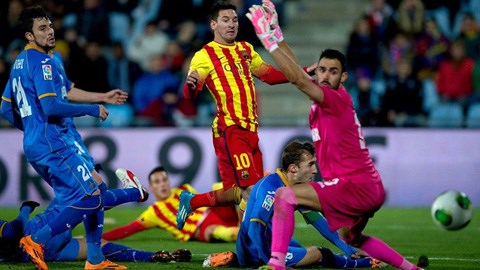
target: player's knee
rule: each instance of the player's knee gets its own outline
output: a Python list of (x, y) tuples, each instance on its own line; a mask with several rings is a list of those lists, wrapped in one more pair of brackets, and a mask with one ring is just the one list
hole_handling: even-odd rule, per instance
[(294, 205), (298, 204), (297, 203), (297, 200), (293, 191), (290, 187), (280, 187), (275, 193), (275, 195), (276, 199), (280, 199), (283, 200), (289, 204)]

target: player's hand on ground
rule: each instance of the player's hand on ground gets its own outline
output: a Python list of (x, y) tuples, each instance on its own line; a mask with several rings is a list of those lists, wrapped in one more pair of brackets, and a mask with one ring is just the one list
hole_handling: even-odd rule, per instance
[(119, 89), (113, 89), (106, 93), (103, 101), (106, 103), (111, 104), (124, 104), (128, 98), (128, 93)]
[(199, 79), (199, 75), (197, 71), (195, 71), (197, 70), (193, 71), (187, 76), (186, 83), (187, 84), (189, 89), (192, 90), (196, 89)]
[(109, 113), (109, 111), (104, 107), (106, 106), (100, 105), (99, 106), (100, 111), (99, 118), (103, 121), (108, 117)]

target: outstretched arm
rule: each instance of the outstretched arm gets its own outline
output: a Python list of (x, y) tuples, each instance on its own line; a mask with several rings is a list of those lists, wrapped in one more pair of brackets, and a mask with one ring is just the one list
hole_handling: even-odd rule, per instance
[(106, 93), (99, 93), (87, 91), (74, 87), (68, 92), (68, 100), (78, 102), (95, 103), (99, 103), (101, 102), (111, 104), (121, 104), (125, 103), (128, 97), (128, 93), (123, 91), (119, 89), (113, 89)]
[(103, 232), (102, 239), (110, 241), (115, 240), (122, 239), (129, 236), (144, 230), (146, 229), (139, 221), (135, 220), (129, 224), (110, 230), (104, 233)]
[(356, 253), (356, 249), (347, 244), (342, 240), (341, 240), (337, 231), (331, 231), (327, 221), (320, 212), (301, 209), (298, 209), (302, 214), (306, 222), (316, 228), (317, 231), (330, 242), (336, 246), (349, 257)]

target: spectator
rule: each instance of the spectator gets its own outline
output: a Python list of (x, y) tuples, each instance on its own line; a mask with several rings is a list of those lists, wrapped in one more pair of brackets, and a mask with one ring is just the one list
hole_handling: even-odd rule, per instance
[[(380, 66), (379, 43), (375, 36), (372, 34), (367, 17), (363, 17), (356, 22), (354, 31), (350, 35), (346, 51), (346, 55), (349, 66), (348, 69), (349, 74), (354, 75), (363, 68), (367, 72), (375, 76)], [(355, 75), (353, 80), (352, 81), (356, 80)]]
[(105, 58), (102, 54), (102, 50), (100, 46), (97, 42), (92, 41), (87, 43), (85, 48), (84, 55), (79, 62), (75, 64), (76, 75), (78, 87), (84, 89), (89, 89), (89, 91), (98, 92), (103, 92), (111, 88), (108, 82), (107, 67), (107, 62)]
[(148, 71), (150, 67), (150, 59), (154, 56), (159, 55), (164, 53), (169, 40), (168, 36), (163, 32), (159, 30), (155, 22), (150, 20), (146, 25), (143, 33), (136, 36), (133, 39), (129, 44), (127, 48), (127, 54), (130, 60), (138, 64), (144, 71)]
[(78, 38), (88, 41), (93, 41), (103, 46), (110, 43), (110, 26), (108, 14), (103, 0), (83, 0), (83, 5), (81, 9), (70, 15), (66, 23), (67, 25), (75, 28), (78, 34)]
[(19, 0), (11, 0), (6, 2), (8, 3), (3, 3), (5, 1), (2, 1), (2, 9), (3, 8), (0, 14), (0, 22), (2, 26), (0, 29), (0, 55), (7, 50), (11, 41), (14, 40), (23, 40), (23, 35), (21, 35), (22, 31), (18, 27), (18, 22), (19, 16), (24, 7), (23, 1)]
[(474, 60), (466, 55), (465, 43), (462, 39), (457, 39), (452, 44), (450, 51), (450, 58), (440, 62), (438, 73), (436, 80), (436, 84), (438, 92), (442, 101), (451, 101), (458, 102), (466, 109), (473, 91), (472, 81), (474, 64)]
[(402, 0), (399, 6), (397, 11), (398, 15), (397, 19), (398, 29), (411, 36), (413, 36), (421, 32), (423, 28), (423, 22), (425, 15), (424, 5), (421, 0)]
[(432, 78), (437, 70), (439, 62), (447, 57), (450, 44), (450, 40), (448, 38), (439, 28), (435, 19), (427, 17), (425, 20), (425, 27), (421, 34), (415, 38), (414, 45), (415, 54), (414, 59), (414, 71), (418, 76), (420, 80)]
[(162, 0), (139, 0), (138, 4), (132, 12), (133, 22), (133, 29), (132, 34), (133, 38), (134, 38), (141, 34), (145, 29), (150, 22), (155, 22), (158, 16)]
[(422, 84), (412, 72), (412, 64), (407, 60), (402, 60), (396, 64), (397, 74), (387, 77), (386, 88), (383, 105), (386, 115), (387, 125), (399, 127), (417, 127), (424, 126), (426, 119), (423, 111)]
[(412, 40), (409, 37), (409, 36), (402, 32), (398, 32), (393, 39), (389, 42), (389, 46), (384, 50), (382, 61), (382, 65), (383, 71), (386, 76), (391, 76), (396, 74), (396, 69), (397, 63), (403, 59), (411, 59), (413, 56)]
[(426, 16), (431, 18), (435, 20), (440, 30), (444, 35), (450, 39), (454, 37), (453, 23), (454, 19), (460, 8), (462, 0), (458, 1), (444, 0), (422, 0), (423, 4), (424, 2)]
[(474, 14), (469, 12), (465, 12), (463, 16), (459, 38), (463, 39), (465, 43), (466, 54), (470, 57), (477, 61), (480, 61), (480, 33), (479, 24), (475, 20)]
[(130, 93), (132, 89), (133, 83), (140, 75), (142, 72), (140, 67), (135, 63), (131, 61), (126, 57), (123, 45), (123, 43), (119, 42), (114, 42), (112, 46), (111, 55), (107, 58), (108, 66), (108, 81), (111, 87), (121, 89), (125, 91)]
[(350, 93), (352, 97), (357, 114), (357, 116), (362, 126), (376, 126), (378, 121), (378, 115), (380, 111), (380, 103), (378, 93), (373, 89), (372, 85), (372, 81), (371, 74), (366, 70), (358, 70), (356, 76), (356, 84), (351, 88)]
[(178, 101), (178, 97), (177, 93), (180, 86), (179, 80), (175, 76), (169, 69), (167, 63), (167, 59), (165, 55), (158, 55), (151, 58), (150, 70), (141, 75), (134, 85), (132, 96), (133, 105), (136, 113), (145, 118), (149, 119), (154, 125), (161, 126), (173, 126), (173, 111)]
[(392, 7), (384, 0), (371, 0), (371, 4), (367, 8), (365, 14), (366, 15), (373, 32), (378, 40), (387, 44), (391, 37), (387, 35), (394, 32), (390, 30), (395, 26), (392, 22), (394, 11)]

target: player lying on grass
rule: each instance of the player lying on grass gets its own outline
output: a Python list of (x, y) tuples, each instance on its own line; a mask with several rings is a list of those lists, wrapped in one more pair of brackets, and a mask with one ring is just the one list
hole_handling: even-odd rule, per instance
[(126, 225), (111, 230), (104, 233), (102, 238), (106, 240), (115, 240), (125, 238), (138, 232), (153, 228), (158, 228), (163, 229), (180, 241), (197, 240), (204, 242), (218, 241), (231, 242), (236, 240), (238, 232), (238, 215), (235, 206), (232, 205), (228, 206), (196, 209), (189, 218), (185, 226), (181, 229), (177, 228), (175, 219), (179, 208), (179, 196), (182, 191), (197, 192), (188, 183), (172, 189), (167, 172), (161, 165), (153, 169), (149, 175), (149, 183), (150, 191), (156, 196), (156, 202), (140, 215), (137, 219)]
[[(0, 219), (0, 261), (21, 261), (25, 262), (30, 261), (28, 257), (19, 247), (19, 241), (22, 236), (36, 232), (59, 213), (61, 209), (54, 199), (44, 211), (29, 220), (29, 216), (39, 204), (31, 201), (22, 203), (19, 215), (13, 220), (9, 222)], [(172, 252), (164, 251), (153, 252), (134, 249), (126, 246), (106, 241), (102, 241), (101, 248), (104, 255), (108, 260), (123, 261), (160, 262), (181, 261), (191, 261), (191, 252), (185, 249), (177, 250)], [(72, 237), (71, 229), (50, 239), (45, 246), (44, 261), (72, 261), (85, 260), (86, 256), (86, 239), (82, 237), (78, 238)], [(104, 196), (106, 209), (110, 209), (122, 203), (131, 202), (138, 202), (141, 195), (140, 191), (142, 187), (139, 183), (138, 179), (124, 178), (120, 178), (126, 188), (107, 190)]]
[[(293, 186), (298, 184), (311, 182), (317, 172), (313, 144), (309, 142), (300, 143), (296, 140), (287, 145), (282, 154), (282, 168), (277, 169), (276, 173), (265, 176), (254, 186), (249, 198), (237, 241), (236, 250), (236, 256), (231, 252), (218, 253), (210, 255), (204, 262), (204, 266), (216, 267), (227, 264), (238, 265), (242, 267), (257, 267), (268, 262), (270, 255), (270, 249), (272, 233), (272, 218), (274, 209), (275, 193), (278, 188), (286, 186)], [(341, 240), (336, 232), (331, 232), (325, 220), (319, 212), (312, 211), (308, 212), (299, 210), (303, 214), (306, 221), (311, 224), (323, 235), (347, 254), (347, 256), (334, 254), (328, 248), (316, 246), (304, 247), (294, 239), (290, 241), (286, 258), (286, 266), (291, 267), (314, 266), (320, 266), (332, 268), (379, 268), (385, 265), (379, 261), (371, 258), (352, 259), (352, 255), (356, 257), (354, 248), (346, 244)]]

